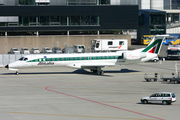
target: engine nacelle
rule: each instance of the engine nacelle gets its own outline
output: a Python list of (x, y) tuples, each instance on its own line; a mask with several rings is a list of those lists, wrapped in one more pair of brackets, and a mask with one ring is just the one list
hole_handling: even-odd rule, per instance
[(138, 60), (146, 57), (148, 55), (146, 53), (140, 52), (126, 52), (122, 53), (122, 55), (123, 59), (128, 60)]

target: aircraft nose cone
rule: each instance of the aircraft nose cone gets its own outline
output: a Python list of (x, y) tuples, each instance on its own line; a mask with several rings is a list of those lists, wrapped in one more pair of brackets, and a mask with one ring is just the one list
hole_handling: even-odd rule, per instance
[(8, 63), (5, 67), (6, 68), (8, 69), (9, 67)]

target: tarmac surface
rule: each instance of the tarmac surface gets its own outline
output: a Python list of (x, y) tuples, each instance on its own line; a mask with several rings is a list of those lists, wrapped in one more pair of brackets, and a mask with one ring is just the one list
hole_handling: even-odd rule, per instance
[[(25, 69), (19, 70), (19, 75), (15, 75), (15, 71), (10, 71), (0, 67), (0, 115), (2, 120), (179, 120), (180, 116), (179, 112), (180, 110), (180, 84), (175, 84), (161, 81), (160, 79), (156, 82), (146, 82), (144, 78), (145, 73), (153, 77), (155, 72), (160, 74), (158, 75), (171, 76), (171, 72), (175, 72), (175, 61), (161, 61), (156, 63), (152, 62), (147, 62), (138, 64), (115, 67), (109, 67), (103, 69), (105, 73), (104, 75), (98, 75), (86, 70), (78, 70), (64, 67), (38, 68)], [(149, 96), (156, 92), (174, 92), (176, 96), (177, 101), (171, 105), (151, 104), (143, 104), (139, 101), (142, 97)], [(180, 71), (180, 66), (178, 66), (178, 67)]]

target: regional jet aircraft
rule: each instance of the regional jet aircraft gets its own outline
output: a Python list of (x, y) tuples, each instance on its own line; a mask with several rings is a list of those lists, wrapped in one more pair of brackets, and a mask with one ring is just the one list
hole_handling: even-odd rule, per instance
[(135, 64), (146, 61), (150, 60), (158, 55), (160, 51), (162, 45), (162, 41), (168, 36), (166, 35), (155, 35), (151, 42), (149, 44), (146, 48), (139, 49), (131, 51), (121, 51), (115, 52), (101, 53), (97, 53), (69, 54), (47, 54), (31, 55), (27, 55), (14, 62), (7, 65), (4, 67), (10, 70), (15, 70), (17, 75), (18, 73), (18, 69), (22, 68), (39, 67), (55, 67), (64, 66), (79, 69), (89, 69), (95, 73), (100, 74), (104, 74), (104, 71), (102, 69), (103, 67), (110, 66), (122, 65), (131, 64)]

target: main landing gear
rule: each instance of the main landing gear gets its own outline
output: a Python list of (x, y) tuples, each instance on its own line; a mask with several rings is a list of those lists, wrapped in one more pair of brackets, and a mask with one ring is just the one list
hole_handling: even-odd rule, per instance
[(15, 74), (18, 75), (19, 73), (17, 70)]
[(102, 75), (105, 73), (103, 72), (105, 71), (101, 70), (101, 67), (97, 67), (95, 70), (93, 69), (90, 70), (94, 72), (92, 73), (98, 73), (96, 74)]

